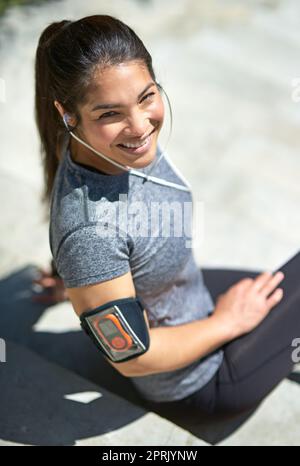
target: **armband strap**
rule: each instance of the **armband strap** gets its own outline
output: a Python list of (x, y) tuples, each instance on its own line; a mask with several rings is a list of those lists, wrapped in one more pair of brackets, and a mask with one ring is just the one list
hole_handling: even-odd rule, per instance
[(92, 310), (86, 311), (80, 315), (81, 326), (104, 355), (114, 362), (124, 362), (140, 355), (144, 353), (148, 350), (150, 345), (148, 328), (143, 314), (144, 308), (140, 300), (137, 296), (136, 298), (124, 298), (109, 302)]

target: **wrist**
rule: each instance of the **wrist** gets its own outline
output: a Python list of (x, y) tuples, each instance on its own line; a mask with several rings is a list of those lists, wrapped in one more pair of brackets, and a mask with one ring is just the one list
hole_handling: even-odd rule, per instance
[(217, 314), (213, 313), (210, 317), (215, 326), (216, 330), (220, 336), (224, 343), (226, 343), (232, 340), (238, 336), (233, 324), (229, 320), (222, 317)]

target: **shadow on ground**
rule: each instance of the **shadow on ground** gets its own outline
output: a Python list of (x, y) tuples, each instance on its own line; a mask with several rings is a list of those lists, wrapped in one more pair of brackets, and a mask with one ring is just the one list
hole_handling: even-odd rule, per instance
[[(86, 439), (108, 433), (125, 426), (144, 415), (145, 411), (112, 394), (92, 383), (65, 369), (47, 361), (24, 347), (11, 342), (7, 342), (7, 362), (2, 364), (0, 373), (1, 395), (0, 438), (6, 441), (28, 445), (75, 445), (76, 440)], [(66, 395), (82, 394), (84, 392), (94, 392), (99, 397), (88, 403), (85, 403), (65, 398)]]
[[(34, 332), (33, 327), (48, 306), (32, 301), (31, 283), (36, 271), (36, 266), (28, 266), (3, 279), (0, 283), (0, 300), (1, 304), (0, 323), (0, 337), (9, 342), (7, 346), (7, 362), (1, 365), (0, 438), (19, 443), (38, 445), (73, 445), (77, 439), (100, 435), (127, 425), (145, 414), (146, 404), (130, 381), (116, 372), (99, 354), (97, 350), (84, 333), (80, 331), (73, 331), (61, 333)], [(197, 419), (197, 424), (192, 425), (190, 418), (182, 413), (156, 412), (199, 438), (211, 444), (216, 444), (231, 434), (252, 415), (253, 411), (234, 419), (212, 423), (207, 419)], [(103, 396), (87, 405), (64, 399), (65, 394), (83, 391), (100, 391)], [(296, 377), (299, 383), (300, 374), (292, 374)], [(122, 400), (130, 401), (134, 406), (130, 405)]]

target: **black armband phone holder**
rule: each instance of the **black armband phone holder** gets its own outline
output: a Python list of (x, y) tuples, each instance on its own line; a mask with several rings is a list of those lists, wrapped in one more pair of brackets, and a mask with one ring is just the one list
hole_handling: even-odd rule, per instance
[(80, 315), (81, 326), (105, 356), (115, 363), (120, 362), (124, 362), (145, 353), (149, 348), (149, 335), (148, 328), (143, 313), (144, 309), (139, 298), (124, 298), (109, 302), (92, 310), (87, 311)]

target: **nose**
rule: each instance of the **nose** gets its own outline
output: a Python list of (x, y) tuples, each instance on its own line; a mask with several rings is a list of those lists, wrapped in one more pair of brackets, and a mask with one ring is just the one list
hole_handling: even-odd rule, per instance
[(128, 117), (127, 122), (128, 120), (128, 125), (124, 131), (124, 135), (128, 137), (141, 138), (147, 135), (149, 131), (151, 124), (150, 126), (149, 118), (144, 114), (146, 113), (139, 111), (135, 111), (137, 112), (133, 113)]

